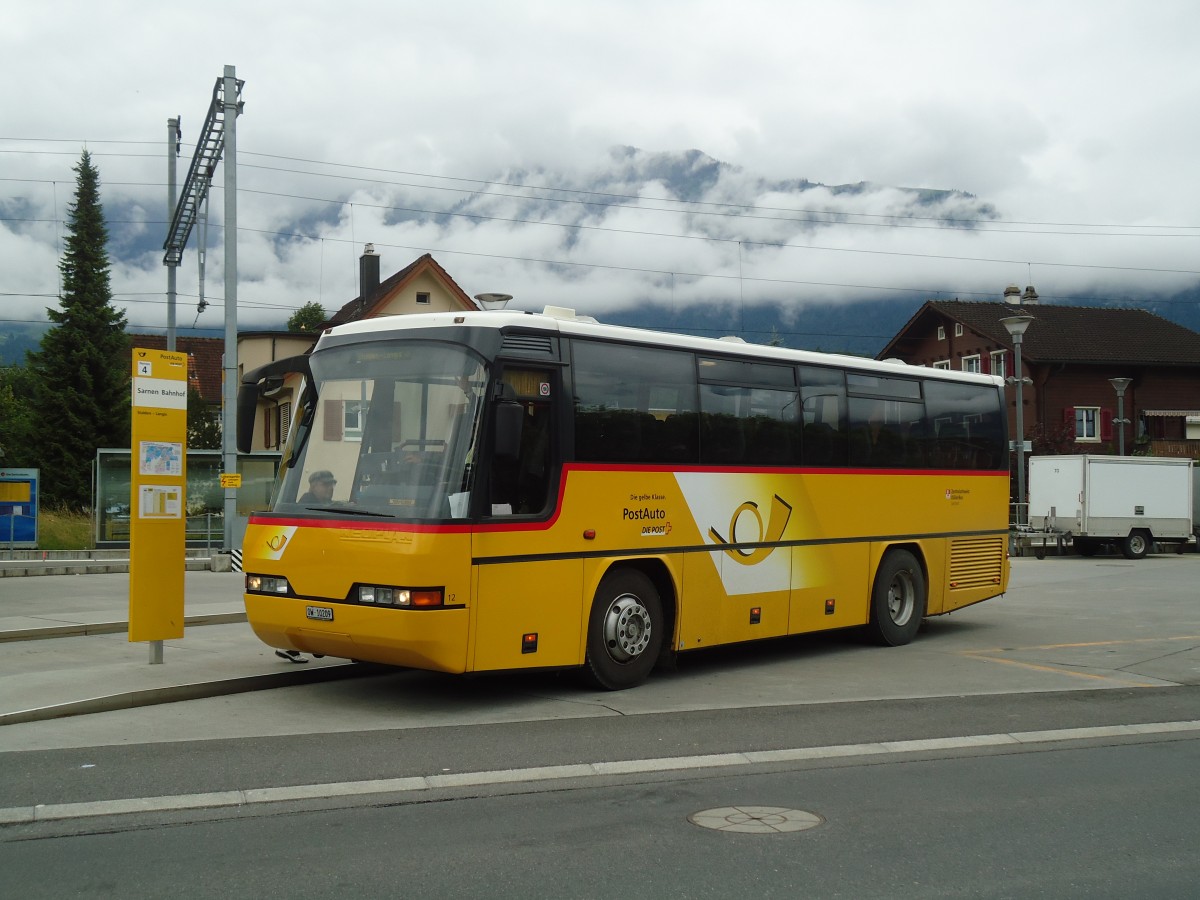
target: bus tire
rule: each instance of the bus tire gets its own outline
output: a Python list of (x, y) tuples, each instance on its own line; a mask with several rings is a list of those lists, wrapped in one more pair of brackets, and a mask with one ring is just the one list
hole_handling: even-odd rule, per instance
[(591, 683), (606, 690), (621, 690), (636, 686), (646, 680), (658, 659), (664, 637), (664, 622), (661, 598), (649, 578), (638, 570), (625, 568), (614, 570), (605, 575), (598, 588), (590, 611), (584, 674)]
[(887, 646), (898, 646), (910, 643), (917, 634), (927, 606), (927, 585), (923, 570), (917, 558), (907, 550), (893, 550), (885, 555), (877, 571), (871, 597), (871, 613), (867, 629), (868, 634), (875, 643)]
[(1125, 558), (1132, 560), (1141, 559), (1145, 557), (1149, 551), (1152, 538), (1149, 532), (1135, 528), (1123, 539), (1121, 549)]

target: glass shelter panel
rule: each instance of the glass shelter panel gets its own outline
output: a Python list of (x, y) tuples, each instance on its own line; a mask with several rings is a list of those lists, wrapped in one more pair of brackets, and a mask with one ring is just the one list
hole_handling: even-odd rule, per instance
[[(220, 485), (224, 457), (219, 450), (188, 450), (186, 466), (186, 540), (189, 547), (220, 548), (224, 540), (224, 490)], [(130, 538), (131, 492), (131, 452), (123, 448), (101, 448), (96, 453), (96, 496), (95, 509), (97, 547), (128, 547)], [(279, 453), (256, 453), (238, 455), (238, 471), (242, 476), (242, 486), (237, 489), (237, 515), (245, 518), (253, 512), (267, 509), (280, 458)]]

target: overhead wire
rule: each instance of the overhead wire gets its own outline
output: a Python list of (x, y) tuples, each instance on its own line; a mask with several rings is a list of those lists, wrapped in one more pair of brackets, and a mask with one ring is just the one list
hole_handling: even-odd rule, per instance
[[(398, 186), (521, 199), (534, 199), (554, 203), (568, 203), (669, 212), (688, 211), (694, 214), (722, 215), (727, 218), (759, 218), (771, 221), (793, 221), (785, 217), (764, 216), (748, 213), (705, 213), (703, 207), (729, 211), (745, 210), (888, 220), (881, 225), (888, 228), (888, 222), (922, 221), (948, 223), (940, 226), (900, 226), (961, 230), (963, 225), (1019, 225), (1040, 227), (1153, 229), (1200, 232), (1200, 225), (1091, 223), (1020, 220), (999, 220), (995, 218), (860, 212), (831, 209), (813, 209), (635, 195), (595, 190), (437, 174), (333, 162), (239, 149), (239, 156), (264, 158), (364, 172), (379, 172), (392, 175), (550, 193), (605, 198), (601, 201), (526, 194), (491, 193), (477, 189), (454, 188), (389, 181), (378, 178), (242, 163), (238, 167), (324, 178), (339, 178), (386, 186)], [(0, 153), (51, 153), (55, 155), (73, 155), (65, 151), (16, 151), (0, 148)], [(675, 204), (678, 208), (659, 210), (643, 205), (647, 201)], [(155, 158), (157, 154), (125, 154), (109, 154), (109, 156), (135, 158)], [(946, 190), (946, 194), (973, 200), (978, 199), (965, 192)], [(832, 187), (821, 183), (805, 181), (813, 190)], [(880, 223), (836, 221), (835, 224), (880, 225)], [(622, 207), (614, 201), (638, 201), (636, 206)], [(112, 141), (91, 143), (115, 143), (150, 144), (154, 142)], [(1192, 237), (1197, 235), (1159, 235), (1154, 237)], [(1011, 233), (1030, 233), (1008, 229), (990, 229)], [(1077, 232), (1051, 232), (1038, 231), (1031, 233), (1072, 234)], [(162, 187), (159, 183), (126, 183)], [(760, 186), (767, 192), (772, 192), (771, 186), (765, 183)], [(0, 141), (9, 140), (38, 140), (0, 137)], [(1083, 235), (1108, 234), (1093, 232), (1078, 232)], [(1114, 233), (1118, 236), (1139, 236), (1134, 234)]]
[[(811, 225), (829, 224), (952, 230), (965, 233), (1026, 234), (1071, 234), (1083, 236), (1166, 237), (1193, 237), (1188, 234), (1135, 234), (1092, 232), (1056, 232), (970, 227), (996, 222), (989, 219), (956, 219), (951, 217), (863, 213), (832, 210), (818, 210), (648, 197), (578, 189), (410, 172), (244, 151), (241, 155), (367, 172), (382, 172), (388, 174), (570, 195), (567, 199), (531, 194), (516, 194), (394, 182), (377, 179), (242, 163), (245, 168), (283, 172), (290, 175), (355, 180), (381, 186), (448, 191), (508, 199), (634, 209), (643, 212), (665, 212), (717, 216), (725, 220), (754, 219)], [(487, 215), (462, 211), (363, 203), (342, 198), (325, 198), (239, 187), (240, 192), (311, 202), (364, 207), (417, 215), (464, 218), (477, 220), (655, 237), (746, 245), (775, 249), (793, 249), (1009, 265), (1019, 265), (1200, 276), (1197, 270), (993, 258), (801, 244), (779, 241), (765, 241), (572, 223)], [(436, 252), (559, 266), (628, 271), (674, 277), (731, 279), (776, 284), (789, 284), (863, 290), (966, 296), (990, 296), (995, 292), (955, 291), (760, 277), (707, 272), (693, 273), (636, 267), (472, 252), (440, 248)], [(1082, 223), (1000, 222), (1047, 227), (1106, 228), (1200, 230), (1200, 226), (1126, 225), (1097, 225)], [(346, 240), (327, 236), (239, 227), (239, 231), (255, 232), (296, 239), (342, 241)], [(781, 216), (765, 216), (735, 210), (755, 210), (815, 216), (838, 216), (836, 220), (793, 219)], [(15, 221), (62, 224), (55, 201), (56, 218), (0, 217), (0, 221)], [(160, 182), (111, 182), (107, 186), (162, 187)], [(57, 180), (4, 177), (0, 181), (56, 184)], [(0, 149), (0, 153), (68, 155), (67, 151), (17, 151)], [(114, 224), (163, 224), (155, 220), (107, 220)], [(375, 241), (380, 246), (424, 251), (428, 249)], [(898, 225), (897, 221), (959, 223), (938, 225)], [(645, 207), (646, 200), (674, 204), (675, 208)], [(848, 222), (845, 217), (886, 219), (882, 222)], [(157, 142), (89, 141), (99, 143), (152, 145)], [(246, 302), (245, 306), (288, 309), (293, 307)], [(156, 154), (106, 154), (134, 158), (155, 158)], [(636, 207), (615, 202), (637, 200)], [(39, 140), (1, 137), (1, 140)], [(602, 199), (576, 199), (583, 196)], [(709, 206), (719, 211), (702, 209)]]

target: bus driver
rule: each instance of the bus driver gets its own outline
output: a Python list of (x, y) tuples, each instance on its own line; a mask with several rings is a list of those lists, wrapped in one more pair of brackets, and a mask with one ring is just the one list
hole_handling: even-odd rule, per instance
[(298, 502), (302, 504), (328, 504), (332, 502), (334, 489), (337, 482), (330, 470), (317, 470), (309, 478), (309, 490), (299, 498)]

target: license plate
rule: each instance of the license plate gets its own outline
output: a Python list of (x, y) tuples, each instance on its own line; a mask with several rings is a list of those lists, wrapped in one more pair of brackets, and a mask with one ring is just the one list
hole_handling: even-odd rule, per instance
[(331, 608), (315, 606), (306, 606), (306, 616), (310, 619), (325, 621), (334, 621), (334, 610)]

